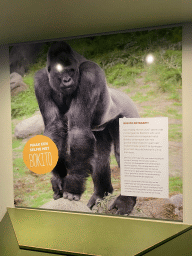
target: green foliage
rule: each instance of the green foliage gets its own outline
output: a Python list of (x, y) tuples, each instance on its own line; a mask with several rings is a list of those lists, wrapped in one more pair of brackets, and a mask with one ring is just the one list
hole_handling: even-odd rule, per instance
[[(68, 43), (77, 51), (88, 59), (92, 60), (96, 62), (105, 70), (109, 83), (112, 83), (117, 76), (118, 71), (122, 72), (121, 69), (127, 69), (123, 73), (118, 75), (118, 78), (122, 76), (123, 84), (126, 78), (129, 83), (129, 76), (136, 73), (137, 74), (144, 68), (145, 64), (144, 60), (146, 55), (150, 52), (159, 53), (162, 49), (164, 53), (163, 56), (163, 60), (170, 60), (174, 68), (181, 65), (180, 57), (181, 53), (181, 44), (182, 38), (181, 27), (176, 28), (139, 31), (132, 33), (120, 33), (116, 35), (105, 35), (92, 37), (81, 39), (77, 39), (69, 40)], [(134, 67), (133, 71), (130, 67)], [(119, 84), (117, 81), (115, 85)], [(122, 67), (121, 64), (125, 64)], [(177, 74), (179, 77), (180, 73)]]
[(140, 74), (140, 70), (136, 70), (138, 69), (134, 68), (135, 67), (129, 68), (129, 66), (125, 64), (120, 63), (116, 65), (106, 69), (105, 74), (106, 72), (107, 82), (109, 83), (116, 87), (119, 87), (127, 85), (131, 82), (133, 82), (137, 75)]
[(149, 66), (148, 69), (147, 81), (157, 81), (159, 89), (161, 89), (163, 93), (164, 92), (168, 92), (175, 93), (174, 98), (178, 100), (180, 100), (179, 99), (178, 95), (176, 98), (177, 89), (181, 89), (182, 83), (182, 52), (178, 50), (172, 50), (166, 49), (168, 50), (162, 50), (154, 53), (155, 59), (155, 63)]
[[(180, 99), (177, 93), (177, 89), (181, 87), (181, 37), (182, 39), (181, 27), (176, 28), (139, 31), (132, 33), (120, 33), (116, 35), (106, 35), (77, 39), (68, 40), (67, 42), (78, 52), (87, 58), (99, 64), (105, 70), (107, 82), (115, 87), (119, 87), (134, 84), (136, 77), (145, 70), (147, 74), (148, 81), (157, 81), (160, 89), (164, 92), (170, 92), (173, 94), (169, 97), (179, 101)], [(24, 82), (29, 85), (29, 89), (12, 98), (12, 118), (18, 118), (24, 116), (31, 116), (38, 108), (36, 98), (34, 92), (34, 73), (45, 66), (47, 50), (52, 43), (46, 43), (36, 63), (30, 67), (29, 71), (24, 78)], [(145, 57), (149, 52), (153, 52), (156, 60), (154, 65), (147, 66), (145, 63)]]
[(12, 118), (20, 118), (24, 116), (27, 117), (31, 116), (37, 109), (38, 111), (38, 105), (35, 94), (34, 89), (34, 76), (36, 72), (44, 67), (45, 67), (46, 61), (47, 52), (48, 48), (48, 44), (45, 44), (36, 63), (30, 66), (28, 73), (23, 77), (23, 82), (29, 86), (27, 90), (18, 94), (18, 95), (12, 97), (11, 102), (11, 110)]
[(25, 76), (23, 80), (25, 83), (29, 85), (29, 88), (25, 91), (20, 93), (16, 96), (12, 97), (11, 104), (12, 118), (18, 118), (24, 116), (30, 117), (38, 108), (38, 105), (34, 91), (34, 81), (33, 74), (30, 73)]

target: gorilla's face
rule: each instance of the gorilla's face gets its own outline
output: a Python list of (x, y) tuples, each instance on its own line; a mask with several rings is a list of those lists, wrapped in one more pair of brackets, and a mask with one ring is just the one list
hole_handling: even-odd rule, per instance
[(60, 43), (53, 44), (48, 53), (47, 64), (47, 69), (50, 85), (52, 89), (63, 94), (64, 95), (69, 95), (71, 94), (77, 89), (79, 77), (79, 65), (73, 54), (73, 50), (64, 42), (58, 42)]
[(57, 61), (57, 62), (50, 63), (47, 68), (48, 72), (49, 81), (52, 88), (52, 89), (65, 95), (69, 95), (73, 93), (77, 88), (78, 82), (79, 73), (78, 68), (75, 62), (74, 63), (70, 62), (70, 65), (65, 65), (67, 64), (61, 61)]

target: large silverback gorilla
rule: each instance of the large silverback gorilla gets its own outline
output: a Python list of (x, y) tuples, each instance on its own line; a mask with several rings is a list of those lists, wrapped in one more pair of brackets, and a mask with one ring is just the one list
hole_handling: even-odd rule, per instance
[[(97, 199), (100, 199), (109, 193), (112, 193), (113, 189), (111, 182), (110, 161), (110, 156), (111, 146), (113, 143), (116, 158), (119, 165), (120, 164), (119, 133), (119, 117), (125, 117), (134, 118), (139, 116), (135, 105), (127, 95), (117, 90), (109, 88), (107, 86), (104, 72), (97, 64), (84, 58), (76, 52), (65, 42), (56, 42), (49, 48), (47, 59), (47, 67), (37, 72), (35, 76), (35, 91), (41, 113), (43, 117), (45, 128), (44, 135), (49, 137), (56, 143), (59, 153), (59, 159), (55, 168), (53, 169), (51, 181), (55, 199), (62, 197), (72, 200), (79, 200), (85, 189), (85, 185), (86, 177), (91, 173), (94, 184), (94, 192), (88, 203), (88, 207), (91, 208), (95, 205)], [(121, 196), (120, 194), (109, 208), (117, 208), (117, 214), (130, 214), (136, 202), (136, 197)]]

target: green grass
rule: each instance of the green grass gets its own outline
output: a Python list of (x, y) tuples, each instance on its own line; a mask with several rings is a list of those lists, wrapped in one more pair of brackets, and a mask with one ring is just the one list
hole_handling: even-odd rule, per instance
[(148, 84), (144, 84), (146, 85), (142, 86), (142, 89), (149, 89), (150, 87), (150, 85)]
[(142, 117), (154, 117), (167, 116), (167, 114), (162, 111), (160, 111), (156, 110), (153, 106), (143, 106), (143, 107), (145, 111), (142, 115)]
[(173, 104), (174, 106), (178, 106), (181, 107), (182, 105), (182, 103), (180, 102), (174, 102)]
[(111, 155), (110, 159), (111, 157), (111, 160), (110, 165), (113, 166), (118, 166), (115, 156), (116, 155)]
[(24, 163), (22, 158), (18, 158), (14, 159), (13, 163), (14, 175), (18, 177), (24, 176), (27, 170), (27, 169)]
[(177, 50), (163, 49), (164, 50), (155, 51), (154, 53), (155, 59), (155, 63), (149, 66), (146, 66), (146, 70), (145, 83), (151, 82), (156, 83), (159, 90), (164, 93), (168, 93), (169, 94), (168, 98), (177, 101), (181, 101), (181, 98), (179, 90), (181, 89), (182, 85), (182, 61), (181, 54), (182, 54), (181, 50)]
[(182, 194), (183, 192), (183, 186), (182, 179), (179, 177), (170, 177), (169, 180), (169, 193), (171, 194), (175, 193), (179, 193)]
[(32, 83), (29, 88), (29, 89), (25, 91), (20, 93), (18, 96), (12, 97), (11, 105), (12, 113), (12, 118), (18, 118), (23, 116), (30, 117), (37, 109), (38, 111), (38, 104), (35, 95), (33, 85), (33, 79), (34, 78), (30, 77), (31, 83)]
[(16, 203), (18, 201), (19, 206), (30, 207), (39, 207), (53, 198), (53, 194), (50, 181), (50, 173), (49, 173), (45, 175), (37, 175), (27, 169), (27, 168), (23, 162), (23, 159), (19, 158), (14, 160), (14, 189), (15, 199)]
[(15, 139), (15, 137), (12, 141), (12, 149), (15, 149), (21, 146), (22, 144), (22, 139)]
[(141, 73), (141, 70), (133, 67), (129, 67), (128, 65), (121, 63), (120, 63), (106, 69), (105, 72), (107, 79), (107, 81), (108, 83), (114, 85), (112, 86), (119, 88), (117, 87), (125, 86), (133, 82), (137, 76), (137, 75)]
[(182, 125), (180, 124), (170, 124), (169, 127), (169, 139), (170, 141), (174, 141), (181, 142), (182, 140)]
[(82, 203), (83, 202), (86, 202), (86, 204), (92, 195), (94, 190), (93, 180), (92, 182), (92, 178), (90, 175), (87, 179), (86, 184), (86, 189), (81, 198)]
[(38, 105), (35, 94), (34, 89), (34, 76), (37, 70), (44, 68), (46, 64), (45, 58), (46, 54), (42, 54), (40, 59), (37, 60), (37, 63), (33, 64), (23, 78), (23, 82), (27, 84), (28, 85), (28, 89), (26, 91), (22, 92), (17, 95), (12, 97), (11, 102), (11, 110), (12, 118), (18, 118), (18, 119), (24, 116), (26, 117), (30, 117), (37, 109), (38, 111)]
[(122, 91), (128, 94), (132, 91), (131, 90), (130, 88), (127, 88)]
[(168, 107), (167, 110), (167, 115), (172, 118), (177, 119), (182, 119), (182, 114), (179, 114), (177, 109), (171, 108), (173, 107)]
[(178, 104), (179, 105), (180, 104), (181, 105), (180, 101), (181, 103), (181, 96), (179, 92), (177, 91), (172, 92), (169, 96), (168, 99), (171, 100), (178, 101), (173, 104)]
[(36, 193), (34, 193), (34, 196), (31, 196), (31, 207), (38, 208), (40, 207), (51, 200), (53, 198), (53, 194), (52, 190), (49, 185), (50, 184), (47, 184), (47, 188), (45, 188), (40, 192), (39, 192), (37, 197), (35, 197), (36, 195)]
[(136, 94), (135, 95), (131, 97), (133, 101), (140, 103), (145, 102), (151, 101), (157, 97), (158, 96), (156, 92), (153, 90), (149, 90), (148, 92), (144, 93), (140, 92), (136, 92)]
[(147, 95), (143, 95), (143, 93), (141, 92), (136, 92), (136, 94), (135, 95), (131, 97), (133, 101), (141, 103), (142, 102), (144, 102), (148, 100), (148, 99)]

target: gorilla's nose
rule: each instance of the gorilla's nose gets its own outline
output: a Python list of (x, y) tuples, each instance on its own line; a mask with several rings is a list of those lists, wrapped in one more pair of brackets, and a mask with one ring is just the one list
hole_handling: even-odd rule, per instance
[(70, 77), (66, 77), (64, 78), (63, 79), (63, 85), (66, 86), (67, 86), (71, 85), (72, 81), (72, 78)]

